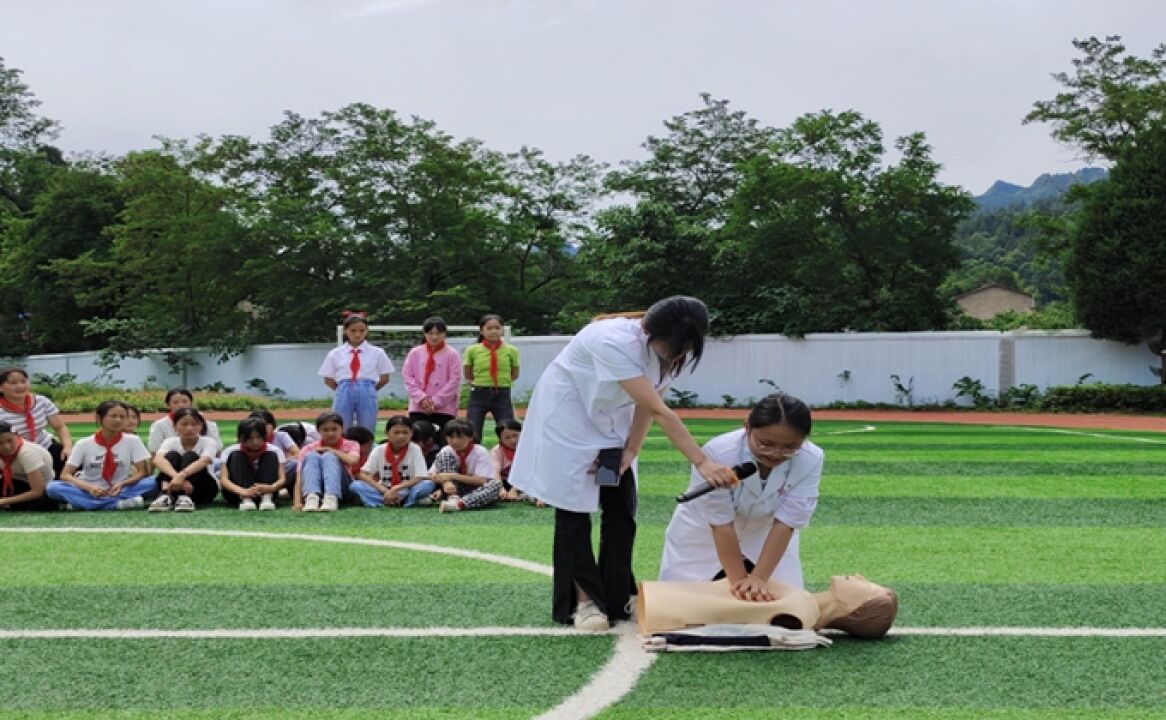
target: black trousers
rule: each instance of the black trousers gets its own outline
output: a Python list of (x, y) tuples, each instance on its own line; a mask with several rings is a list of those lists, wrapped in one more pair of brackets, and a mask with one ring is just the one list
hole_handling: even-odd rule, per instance
[(508, 419), (513, 419), (515, 415), (511, 397), (511, 388), (474, 387), (469, 394), (467, 410), (467, 420), (474, 429), (476, 442), (481, 444), (484, 420), (488, 412), (493, 416), (495, 424)]
[[(8, 505), (7, 509), (11, 511), (54, 511), (58, 509), (59, 505), (57, 501), (44, 494), (42, 497), (32, 500), (12, 505)], [(27, 492), (31, 489), (30, 485), (25, 481), (14, 477), (12, 480), (13, 488), (12, 496), (18, 495)]]
[[(195, 505), (204, 505), (213, 502), (219, 491), (218, 484), (210, 473), (209, 466), (187, 478), (193, 487), (190, 496)], [(170, 451), (165, 456), (176, 471), (182, 471), (200, 459), (199, 455), (191, 451), (180, 453), (176, 451)], [(164, 482), (170, 482), (172, 477), (158, 467), (158, 484), (159, 490)], [(174, 496), (184, 494), (172, 484), (167, 494)]]
[[(256, 484), (265, 484), (272, 485), (278, 482), (279, 459), (274, 452), (267, 452), (260, 457), (257, 466), (253, 466), (241, 449), (231, 453), (226, 462), (226, 466), (231, 482), (240, 487), (249, 488)], [(226, 503), (233, 506), (238, 506), (242, 500), (239, 495), (224, 488), (222, 494)]]
[(583, 590), (612, 621), (628, 619), (627, 605), (637, 589), (632, 569), (632, 559), (636, 528), (635, 518), (637, 501), (634, 475), (630, 469), (623, 474), (618, 486), (599, 488), (600, 517), (599, 559), (597, 564), (592, 550), (590, 514), (556, 509), (553, 554), (553, 583), (552, 616), (555, 621), (570, 625), (578, 599), (575, 585)]
[[(63, 445), (55, 437), (51, 442), (49, 447), (47, 448), (52, 458), (53, 466), (53, 479), (60, 478), (67, 459), (60, 456), (63, 449)], [(47, 483), (50, 479), (45, 479)]]

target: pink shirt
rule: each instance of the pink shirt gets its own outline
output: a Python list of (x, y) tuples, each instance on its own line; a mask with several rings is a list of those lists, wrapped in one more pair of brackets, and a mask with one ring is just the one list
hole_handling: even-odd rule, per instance
[[(353, 440), (342, 438), (338, 449), (341, 453), (355, 455), (358, 459), (361, 451), (360, 444)], [(298, 466), (298, 472), (302, 473), (302, 469), (304, 460), (308, 455), (314, 453), (321, 445), (320, 440), (306, 444), (301, 450)], [(353, 464), (359, 471), (360, 462)]]
[(434, 413), (457, 416), (462, 367), (460, 354), (448, 345), (435, 355), (435, 368), (429, 380), (428, 387), (423, 387), (428, 353), (424, 345), (417, 346), (410, 350), (403, 364), (402, 374), (409, 398), (409, 412), (424, 412), (420, 406), (420, 401), (428, 395), (436, 405)]

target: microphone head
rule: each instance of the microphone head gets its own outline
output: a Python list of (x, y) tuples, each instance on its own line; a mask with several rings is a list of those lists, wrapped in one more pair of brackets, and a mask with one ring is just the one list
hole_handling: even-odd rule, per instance
[(732, 471), (738, 480), (752, 475), (757, 472), (758, 469), (756, 464), (752, 462), (745, 462), (731, 468)]

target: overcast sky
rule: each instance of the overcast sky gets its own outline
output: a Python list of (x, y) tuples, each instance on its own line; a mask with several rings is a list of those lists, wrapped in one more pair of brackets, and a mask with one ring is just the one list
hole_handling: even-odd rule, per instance
[(1143, 56), (1166, 39), (1166, 2), (1159, 0), (118, 0), (0, 0), (0, 54), (43, 102), (41, 113), (63, 124), (62, 148), (113, 152), (155, 147), (153, 136), (238, 133), (263, 138), (285, 109), (308, 115), (361, 101), (431, 119), (452, 135), (478, 137), (499, 151), (534, 145), (556, 160), (582, 153), (609, 162), (644, 157), (640, 145), (667, 117), (697, 108), (704, 90), (778, 128), (809, 111), (855, 109), (881, 124), (888, 138), (921, 129), (932, 144), (946, 181), (980, 194), (997, 178), (1026, 185), (1042, 172), (1067, 172), (1085, 165), (1072, 150), (1050, 140), (1047, 126), (1020, 124), (1033, 102), (1056, 94), (1050, 73), (1071, 70), (1072, 38), (1120, 34), (1132, 53)]

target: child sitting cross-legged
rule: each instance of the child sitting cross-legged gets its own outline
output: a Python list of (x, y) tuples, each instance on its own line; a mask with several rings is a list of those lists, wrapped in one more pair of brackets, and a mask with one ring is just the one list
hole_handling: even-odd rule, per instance
[[(473, 507), (479, 507), (495, 502), (501, 489), (501, 483), (493, 483), (494, 467), (489, 454), (485, 448), (474, 442), (474, 431), (468, 421), (458, 418), (445, 424), (444, 433), (448, 444), (438, 453), (430, 470), (430, 478), (439, 485), (441, 494), (446, 498), (440, 505), (441, 512), (454, 512)], [(483, 488), (483, 493), (474, 492)]]
[(413, 429), (410, 420), (404, 415), (395, 415), (386, 421), (385, 430), (387, 441), (373, 450), (352, 485), (350, 490), (359, 497), (362, 504), (367, 507), (395, 506), (408, 507), (431, 502), (431, 496), (438, 486), (427, 477), (428, 471), (420, 447), (411, 441)]

